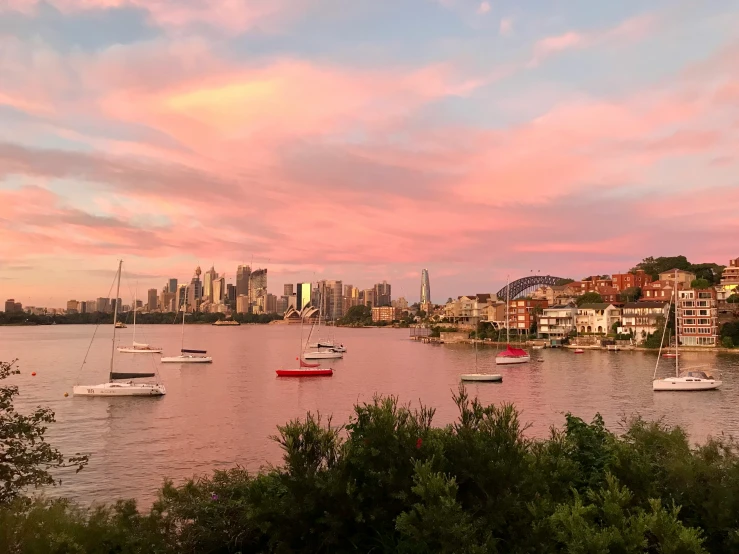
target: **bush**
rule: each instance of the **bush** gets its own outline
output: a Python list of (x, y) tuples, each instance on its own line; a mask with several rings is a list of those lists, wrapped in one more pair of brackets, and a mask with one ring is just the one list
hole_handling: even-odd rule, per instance
[(341, 428), (315, 414), (279, 427), (275, 439), (283, 449), (283, 465), (252, 474), (237, 468), (176, 486), (167, 481), (151, 511), (140, 514), (133, 502), (120, 502), (111, 507), (84, 511), (65, 501), (18, 501), (0, 510), (0, 550), (15, 552), (136, 552), (167, 553), (306, 552), (446, 553), (621, 552), (725, 553), (739, 551), (736, 515), (739, 511), (739, 459), (735, 442), (714, 439), (693, 450), (683, 430), (634, 418), (621, 436), (610, 432), (599, 415), (590, 423), (567, 413), (563, 429), (553, 429), (548, 440), (529, 439), (513, 405), (483, 405), (461, 388), (455, 399), (460, 414), (456, 422), (443, 428), (433, 427), (434, 409), (399, 404), (398, 399), (378, 397), (356, 407), (349, 423)]
[(733, 348), (734, 344), (731, 336), (724, 336), (722, 339), (722, 346), (725, 348)]

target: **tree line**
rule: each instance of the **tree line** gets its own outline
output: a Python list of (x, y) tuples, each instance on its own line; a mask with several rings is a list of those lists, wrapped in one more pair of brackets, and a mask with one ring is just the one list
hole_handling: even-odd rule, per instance
[[(21, 325), (84, 324), (113, 324), (113, 314), (102, 312), (63, 314), (46, 314), (38, 315), (15, 312), (0, 312), (0, 325)], [(138, 313), (136, 317), (137, 323), (144, 324), (170, 324), (182, 321), (182, 313), (166, 313), (153, 312), (151, 313)], [(216, 322), (228, 318), (224, 313), (210, 313), (194, 312), (188, 314), (184, 321), (188, 324), (194, 323), (199, 324)], [(268, 323), (283, 317), (277, 314), (233, 314), (233, 319), (241, 323)], [(133, 320), (133, 312), (126, 312), (118, 315), (118, 321), (127, 324), (131, 324)]]

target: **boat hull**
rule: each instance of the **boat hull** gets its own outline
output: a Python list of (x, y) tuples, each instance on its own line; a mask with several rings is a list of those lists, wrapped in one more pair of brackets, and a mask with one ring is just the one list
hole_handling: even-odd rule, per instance
[(151, 349), (147, 349), (127, 347), (120, 347), (117, 352), (126, 353), (162, 353), (162, 349), (157, 349), (155, 348)]
[(316, 359), (339, 359), (343, 357), (343, 354), (339, 352), (307, 352), (303, 354), (303, 358), (307, 360)]
[(73, 387), (73, 395), (78, 396), (103, 396), (107, 397), (128, 396), (161, 396), (167, 393), (164, 386), (160, 384), (145, 384), (122, 382), (113, 382), (90, 386), (81, 385)]
[(327, 376), (331, 376), (334, 371), (330, 368), (303, 368), (299, 369), (280, 369), (276, 370), (276, 375), (283, 377), (304, 377)]
[(701, 391), (718, 389), (721, 385), (723, 381), (712, 379), (693, 379), (689, 380), (681, 377), (673, 377), (653, 381), (653, 391)]
[(473, 374), (462, 374), (460, 377), (462, 381), (467, 381), (490, 382), (502, 382), (502, 375), (498, 374), (487, 374), (475, 373)]
[(527, 356), (512, 357), (508, 356), (504, 357), (496, 357), (494, 362), (498, 365), (504, 365), (519, 364), (526, 363), (530, 361), (530, 356), (526, 355)]
[(172, 357), (162, 357), (160, 361), (163, 363), (212, 363), (212, 358), (208, 356), (174, 356)]

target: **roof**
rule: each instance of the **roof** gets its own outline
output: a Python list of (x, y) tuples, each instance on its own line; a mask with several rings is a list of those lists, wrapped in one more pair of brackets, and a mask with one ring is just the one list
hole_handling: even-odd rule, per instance
[(491, 297), (492, 295), (489, 293), (485, 293), (481, 294), (477, 294), (476, 297), (478, 301), (488, 301)]
[(558, 305), (552, 306), (544, 309), (550, 310), (555, 309), (566, 309), (576, 307), (574, 304), (562, 304)]
[(639, 301), (637, 302), (628, 302), (624, 304), (624, 308), (664, 308), (669, 302), (653, 301)]
[(675, 268), (672, 268), (672, 269), (665, 271), (659, 273), (659, 275), (662, 275), (670, 273), (670, 274), (674, 274), (675, 272), (685, 274), (693, 274), (693, 272), (688, 271)]
[(589, 309), (602, 310), (607, 308), (613, 304), (610, 303), (591, 303), (587, 304), (584, 304), (578, 307), (581, 309)]

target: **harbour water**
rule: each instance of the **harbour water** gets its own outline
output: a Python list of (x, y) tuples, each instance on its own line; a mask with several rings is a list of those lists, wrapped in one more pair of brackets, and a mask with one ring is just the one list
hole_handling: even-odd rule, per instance
[[(71, 396), (73, 384), (97, 384), (105, 381), (109, 366), (112, 330), (108, 327), (58, 325), (41, 327), (0, 327), (0, 361), (18, 358), (22, 374), (11, 379), (20, 386), (19, 410), (43, 404), (56, 411), (57, 423), (50, 427), (49, 440), (67, 454), (90, 453), (90, 465), (78, 474), (64, 473), (62, 486), (48, 492), (86, 502), (110, 502), (117, 498), (136, 498), (145, 505), (152, 501), (165, 476), (179, 482), (185, 478), (239, 465), (252, 470), (281, 461), (280, 449), (269, 437), (276, 433), (276, 426), (311, 411), (333, 416), (334, 423), (346, 423), (356, 402), (371, 401), (373, 394), (396, 395), (404, 402), (422, 402), (436, 409), (436, 425), (451, 423), (457, 415), (451, 395), (457, 390), (460, 374), (475, 371), (475, 350), (469, 345), (426, 345), (409, 340), (408, 329), (332, 329), (335, 340), (349, 348), (343, 359), (323, 363), (335, 369), (333, 377), (297, 379), (275, 377), (275, 369), (296, 367), (300, 332), (299, 326), (272, 325), (229, 327), (187, 325), (185, 331), (185, 347), (207, 349), (213, 364), (158, 364), (158, 354), (115, 354), (117, 370), (159, 371), (168, 393), (162, 398), (89, 398)], [(532, 423), (528, 435), (546, 437), (551, 426), (561, 426), (567, 411), (589, 420), (599, 411), (614, 431), (623, 418), (637, 414), (685, 427), (694, 442), (702, 442), (710, 435), (739, 435), (739, 412), (735, 407), (739, 384), (739, 356), (688, 352), (680, 359), (683, 366), (707, 364), (720, 370), (725, 384), (720, 391), (697, 393), (653, 393), (650, 387), (657, 353), (588, 351), (578, 356), (567, 350), (532, 350), (534, 362), (517, 366), (494, 366), (495, 348), (480, 347), (477, 371), (502, 373), (504, 383), (469, 383), (467, 389), (485, 403), (513, 402), (522, 412), (522, 420)], [(164, 347), (164, 356), (179, 352), (181, 327), (174, 325), (137, 326), (137, 340)], [(117, 331), (121, 346), (131, 343), (132, 328)], [(668, 376), (674, 369), (674, 361), (663, 360), (659, 376)]]

